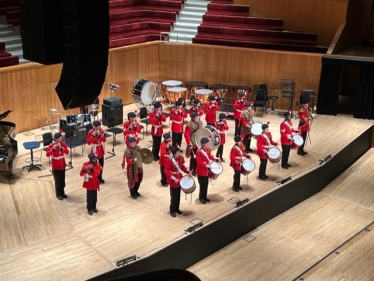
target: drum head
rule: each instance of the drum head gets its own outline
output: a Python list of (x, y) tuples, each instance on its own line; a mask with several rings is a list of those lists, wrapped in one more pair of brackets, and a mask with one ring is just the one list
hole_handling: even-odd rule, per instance
[(167, 81), (163, 81), (162, 84), (163, 86), (174, 87), (179, 86), (183, 84), (183, 82), (176, 80), (165, 80)]
[(150, 81), (148, 81), (143, 87), (141, 93), (141, 99), (144, 105), (151, 105), (154, 100), (156, 96), (155, 95), (156, 89), (156, 85), (154, 82)]
[(174, 93), (179, 93), (186, 92), (187, 90), (187, 88), (181, 87), (172, 87), (166, 90), (169, 92)]
[(218, 175), (222, 173), (223, 171), (223, 167), (220, 163), (214, 162), (213, 162), (209, 165), (210, 167), (210, 171), (215, 174)]
[(211, 150), (213, 150), (217, 149), (220, 143), (220, 136), (218, 131), (215, 127), (208, 125), (205, 126), (197, 130), (195, 134), (195, 138), (196, 144), (198, 147), (199, 148), (201, 148), (201, 139), (205, 137), (207, 137), (209, 140), (208, 145)]
[(292, 140), (293, 138), (293, 142), (296, 144), (294, 145), (301, 146), (304, 142), (303, 138), (299, 135), (293, 135)]
[(255, 168), (255, 163), (254, 161), (250, 159), (247, 159), (243, 161), (243, 167), (245, 170), (250, 172), (254, 170)]
[(196, 187), (195, 182), (193, 177), (186, 175), (185, 177), (184, 175), (180, 181), (180, 185), (184, 193), (188, 194), (193, 192), (194, 191)]
[(251, 133), (256, 136), (259, 136), (262, 132), (262, 123), (258, 122), (256, 122), (252, 124)]
[(212, 90), (206, 89), (197, 89), (199, 90), (195, 90), (195, 94), (208, 95), (212, 94), (213, 92)]
[(281, 153), (280, 149), (279, 149), (275, 147), (271, 147), (268, 151), (268, 153), (267, 154), (270, 159), (276, 159), (280, 158)]

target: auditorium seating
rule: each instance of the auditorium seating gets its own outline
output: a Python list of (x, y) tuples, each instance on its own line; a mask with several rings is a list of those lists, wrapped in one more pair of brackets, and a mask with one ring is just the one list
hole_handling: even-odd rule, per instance
[(109, 10), (110, 14), (112, 13), (116, 13), (128, 10), (144, 10), (169, 11), (178, 13), (181, 9), (181, 6), (184, 1), (178, 0), (119, 0), (115, 1), (109, 1)]
[(110, 48), (120, 47), (123, 46), (137, 44), (146, 42), (159, 40), (160, 36), (159, 34), (148, 34), (146, 35), (141, 35), (132, 37), (116, 39), (110, 41)]
[(4, 15), (6, 12), (13, 11), (19, 11), (19, 1), (17, 0), (0, 0), (0, 15)]
[(6, 57), (1, 57), (0, 60), (0, 67), (4, 67), (8, 66), (17, 65), (19, 63), (19, 59), (18, 56), (10, 56)]
[(17, 11), (12, 11), (6, 12), (6, 23), (10, 26), (19, 26), (21, 22), (20, 16), (20, 12), (19, 10)]
[(209, 3), (207, 7), (208, 9), (206, 14), (225, 15), (249, 16), (249, 6), (244, 5), (230, 4), (215, 2), (213, 3)]
[(12, 55), (9, 53), (4, 51), (0, 51), (0, 59), (5, 57), (9, 57)]
[(145, 22), (144, 22), (139, 22), (141, 23), (134, 23), (121, 25), (111, 26), (110, 29), (110, 39), (111, 41), (117, 39), (136, 36), (139, 35), (143, 35), (156, 34), (158, 37), (158, 41), (160, 32), (166, 32), (170, 31), (170, 24), (168, 23)]

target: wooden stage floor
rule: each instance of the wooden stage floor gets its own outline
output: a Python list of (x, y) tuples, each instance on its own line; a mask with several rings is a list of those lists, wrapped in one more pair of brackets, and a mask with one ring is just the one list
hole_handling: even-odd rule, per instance
[[(341, 116), (318, 116), (313, 123), (311, 135), (312, 143), (307, 144), (308, 156), (302, 157), (293, 152), (290, 157), (291, 170), (279, 169), (279, 163), (275, 165), (268, 165), (267, 173), (271, 179), (265, 182), (257, 179), (259, 159), (254, 153), (252, 155), (257, 167), (248, 177), (248, 181), (242, 176), (243, 192), (237, 193), (231, 190), (233, 172), (229, 165), (229, 153), (233, 143), (234, 119), (228, 119), (230, 129), (226, 136), (227, 142), (223, 155), (226, 160), (223, 172), (213, 185), (209, 185), (208, 197), (213, 201), (203, 206), (197, 199), (197, 190), (192, 196), (191, 205), (182, 195), (181, 206), (184, 215), (173, 218), (169, 215), (169, 189), (160, 185), (159, 165), (156, 161), (144, 167), (144, 178), (139, 191), (143, 196), (137, 200), (130, 199), (125, 173), (120, 166), (124, 149), (123, 137), (117, 136), (116, 156), (105, 161), (103, 177), (106, 181), (98, 195), (98, 205), (99, 213), (89, 217), (85, 207), (85, 193), (79, 173), (82, 163), (86, 161), (89, 148), (85, 148), (83, 157), (79, 147), (73, 151), (73, 169), (66, 171), (66, 192), (69, 199), (60, 201), (55, 198), (53, 180), (52, 176), (42, 178), (38, 176), (48, 175), (48, 160), (44, 154), (41, 158), (42, 171), (33, 170), (29, 173), (21, 169), (29, 155), (23, 148), (22, 143), (39, 137), (46, 130), (38, 129), (31, 132), (35, 135), (27, 136), (21, 133), (17, 135), (19, 153), (15, 161), (15, 169), (16, 179), (8, 181), (5, 175), (0, 174), (0, 192), (2, 200), (0, 207), (0, 280), (84, 280), (116, 268), (116, 261), (132, 255), (142, 258), (184, 237), (184, 230), (200, 219), (206, 224), (233, 210), (235, 200), (262, 196), (279, 187), (277, 181), (289, 176), (298, 177), (319, 165), (320, 160), (341, 150), (362, 133), (372, 126), (373, 122)], [(256, 117), (255, 121), (270, 122), (270, 130), (275, 140), (279, 140), (279, 126), (283, 119), (273, 114), (269, 114), (262, 117)], [(150, 147), (150, 125), (145, 138), (141, 135), (140, 147)], [(134, 105), (124, 106), (124, 117), (131, 110), (135, 110)], [(110, 151), (112, 147), (112, 138), (107, 138), (106, 151)], [(40, 150), (34, 153), (35, 158), (41, 156)], [(252, 140), (251, 148), (256, 148), (256, 141)], [(182, 149), (186, 145), (183, 140)], [(294, 124), (299, 123), (293, 119)]]

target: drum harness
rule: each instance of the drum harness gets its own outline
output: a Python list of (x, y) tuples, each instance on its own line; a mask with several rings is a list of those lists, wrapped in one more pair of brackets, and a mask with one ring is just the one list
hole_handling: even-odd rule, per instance
[[(172, 161), (174, 165), (178, 171), (179, 172), (170, 171), (171, 174), (175, 174), (175, 175), (180, 173), (181, 174), (183, 175), (182, 170), (180, 168), (178, 163), (173, 156), (170, 156), (170, 158)], [(191, 205), (192, 201), (192, 192), (191, 195), (188, 201), (188, 204)], [(173, 176), (170, 177), (174, 180), (178, 180)], [(187, 200), (187, 194), (185, 194), (185, 200)]]
[[(201, 147), (200, 149), (201, 151), (209, 162), (210, 163), (211, 163), (211, 160), (208, 156), (204, 149)], [(215, 181), (215, 179), (210, 179), (211, 183), (211, 185), (214, 185)], [(209, 164), (207, 168), (210, 169), (210, 164)], [(208, 172), (209, 174), (209, 171)]]
[[(244, 156), (242, 151), (239, 146), (235, 144), (234, 146), (240, 154), (240, 166), (243, 166), (243, 160)], [(247, 182), (247, 186), (248, 184), (248, 178), (249, 174), (247, 174), (246, 176)], [(236, 157), (237, 160), (239, 157)]]

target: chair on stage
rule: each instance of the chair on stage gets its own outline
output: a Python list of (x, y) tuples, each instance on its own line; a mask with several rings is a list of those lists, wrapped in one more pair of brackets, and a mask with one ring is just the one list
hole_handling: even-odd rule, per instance
[(256, 111), (256, 107), (262, 107), (262, 118), (265, 111), (266, 113), (267, 109), (267, 100), (266, 91), (263, 89), (258, 88), (256, 93), (256, 97), (254, 101), (254, 107)]
[(34, 169), (42, 170), (41, 169), (40, 167), (43, 165), (39, 164), (34, 164), (34, 161), (33, 150), (38, 148), (40, 147), (40, 143), (36, 141), (31, 141), (27, 142), (24, 142), (23, 144), (24, 148), (30, 150), (30, 153), (31, 159), (29, 163), (30, 164), (21, 168), (23, 169), (27, 168), (29, 172)]
[(109, 132), (113, 134), (113, 146), (117, 145), (116, 144), (116, 135), (118, 134), (122, 134), (124, 129), (116, 127), (116, 117), (114, 116), (110, 116), (108, 119), (108, 128), (107, 132)]
[[(66, 126), (65, 129), (65, 140), (66, 144), (70, 149), (70, 150), (80, 146), (82, 147), (82, 153), (81, 151), (82, 157), (84, 152), (86, 141), (87, 143), (87, 134), (86, 127), (84, 126), (79, 127), (81, 128), (76, 128), (73, 126)], [(81, 129), (84, 128), (84, 130)], [(70, 153), (72, 153), (71, 150)]]
[[(141, 107), (139, 112), (140, 116), (140, 123), (142, 123), (146, 125), (146, 131), (148, 132), (147, 130), (148, 126), (150, 123), (150, 121), (148, 117), (148, 112), (146, 107)], [(141, 127), (143, 131), (143, 138), (144, 140), (145, 130), (144, 132), (144, 128), (142, 125)]]

